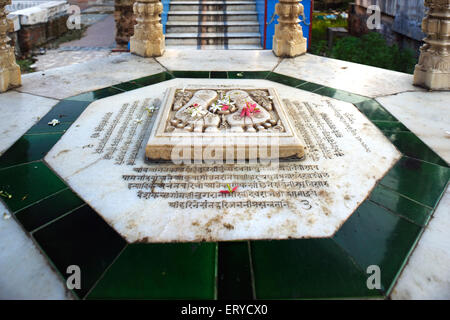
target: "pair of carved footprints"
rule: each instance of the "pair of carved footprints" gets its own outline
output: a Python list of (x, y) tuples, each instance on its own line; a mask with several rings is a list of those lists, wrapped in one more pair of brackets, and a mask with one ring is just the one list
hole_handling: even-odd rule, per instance
[[(254, 132), (266, 129), (277, 124), (277, 121), (272, 119), (270, 113), (263, 107), (253, 100), (247, 92), (242, 90), (232, 90), (227, 92), (225, 96), (231, 99), (229, 100), (234, 102), (237, 108), (236, 112), (221, 116), (208, 111), (208, 106), (217, 99), (217, 92), (213, 90), (198, 90), (188, 102), (182, 106), (174, 106), (175, 114), (171, 122), (175, 132), (219, 132), (219, 125), (223, 119), (229, 124), (231, 132)], [(247, 102), (256, 105), (260, 112), (254, 114), (252, 117), (240, 116), (243, 109), (247, 106)], [(195, 117), (192, 112), (192, 106), (196, 106)]]

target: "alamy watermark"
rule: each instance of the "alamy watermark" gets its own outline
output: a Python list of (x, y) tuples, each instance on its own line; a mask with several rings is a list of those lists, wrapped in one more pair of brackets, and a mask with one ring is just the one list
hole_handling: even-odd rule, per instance
[(81, 270), (79, 266), (77, 265), (71, 265), (67, 267), (66, 272), (66, 273), (70, 275), (67, 279), (66, 281), (66, 285), (69, 290), (77, 289), (81, 289)]
[(381, 271), (379, 266), (377, 265), (371, 265), (367, 267), (366, 273), (370, 275), (367, 280), (366, 283), (368, 289), (370, 290), (377, 289), (381, 289)]
[(380, 29), (381, 29), (381, 10), (380, 6), (376, 5), (372, 5), (367, 8), (367, 13), (369, 16), (367, 20), (367, 27), (369, 30)]
[(81, 29), (81, 10), (79, 6), (75, 5), (70, 5), (67, 10), (67, 12), (69, 16), (66, 22), (66, 25), (69, 30), (77, 30)]

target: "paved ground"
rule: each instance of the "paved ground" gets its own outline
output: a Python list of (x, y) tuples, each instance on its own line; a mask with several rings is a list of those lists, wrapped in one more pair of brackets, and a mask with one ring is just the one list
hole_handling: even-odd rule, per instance
[(109, 5), (98, 6), (101, 2), (90, 0), (70, 0), (69, 3), (79, 5), (82, 11), (82, 24), (89, 26), (84, 34), (83, 38), (63, 43), (56, 49), (49, 50), (43, 55), (36, 56), (37, 60), (34, 65), (36, 71), (40, 71), (90, 61), (94, 59), (117, 55), (110, 50), (116, 47), (115, 38), (115, 24), (114, 17), (112, 13), (113, 8)]
[(114, 17), (111, 13), (102, 20), (90, 26), (85, 33), (83, 38), (65, 43), (60, 46), (61, 50), (68, 47), (96, 47), (115, 48), (115, 34), (116, 34)]

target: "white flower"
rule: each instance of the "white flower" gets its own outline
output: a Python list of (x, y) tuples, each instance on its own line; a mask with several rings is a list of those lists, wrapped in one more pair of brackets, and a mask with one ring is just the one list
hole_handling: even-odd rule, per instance
[(133, 121), (137, 124), (143, 123), (142, 122), (142, 118), (138, 119), (136, 119)]
[(11, 215), (5, 212), (3, 215), (3, 219), (6, 220), (11, 218)]
[(192, 107), (187, 109), (188, 113), (190, 113), (191, 117), (194, 118), (199, 118), (205, 115), (206, 111), (198, 109), (199, 108), (197, 108)]
[(48, 123), (48, 125), (55, 126), (59, 124), (61, 122), (59, 120), (55, 119), (54, 119)]
[(210, 111), (213, 112), (220, 111), (222, 109), (222, 105), (219, 105), (215, 103), (210, 107)]

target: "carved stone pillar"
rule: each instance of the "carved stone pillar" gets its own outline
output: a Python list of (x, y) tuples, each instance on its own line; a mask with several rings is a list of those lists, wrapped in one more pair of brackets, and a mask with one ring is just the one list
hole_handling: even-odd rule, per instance
[(14, 50), (9, 44), (10, 38), (6, 35), (11, 26), (6, 17), (5, 8), (6, 5), (11, 3), (11, 0), (0, 0), (0, 92), (3, 92), (13, 87), (20, 86), (21, 84), (21, 77), (20, 68), (17, 64), (15, 58)]
[(134, 34), (130, 40), (130, 50), (131, 52), (144, 57), (160, 56), (164, 53), (165, 47), (165, 37), (163, 34), (163, 28), (160, 22), (161, 18), (160, 15), (163, 10), (163, 6), (160, 0), (137, 0), (134, 4), (133, 9), (136, 19), (137, 24), (134, 27)]
[(279, 16), (278, 23), (275, 27), (275, 34), (273, 38), (273, 51), (276, 56), (294, 57), (306, 53), (307, 49), (307, 42), (303, 35), (302, 29), (299, 24), (300, 20), (298, 19), (299, 15), (303, 15), (304, 11), (304, 6), (299, 2), (302, 0), (279, 0), (275, 8), (276, 14)]
[(450, 90), (450, 55), (449, 51), (450, 47), (450, 0), (425, 0), (425, 4), (429, 9), (426, 16), (422, 22), (422, 30), (428, 35), (424, 40), (425, 44), (420, 49), (421, 52), (419, 62), (416, 66), (414, 76), (414, 84), (434, 90)]

